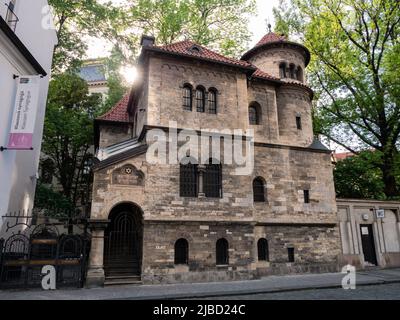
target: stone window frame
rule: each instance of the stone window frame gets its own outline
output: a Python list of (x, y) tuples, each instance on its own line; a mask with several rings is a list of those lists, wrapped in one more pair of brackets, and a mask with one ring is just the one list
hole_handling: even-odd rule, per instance
[[(249, 104), (248, 111), (249, 124), (252, 125), (260, 125), (262, 121), (262, 110), (261, 105), (256, 101), (254, 101)], [(254, 111), (254, 116), (253, 113), (251, 111), (252, 108)]]
[(174, 264), (177, 265), (188, 265), (189, 263), (189, 241), (182, 237), (175, 241), (174, 248)]
[(219, 238), (216, 242), (215, 246), (216, 250), (216, 266), (225, 266), (229, 265), (229, 241), (225, 238)]
[(269, 248), (269, 244), (268, 239), (264, 238), (259, 238), (259, 240), (257, 242), (257, 251), (258, 261), (264, 261), (268, 262), (270, 261)]
[(206, 94), (206, 90), (204, 86), (200, 85), (199, 84), (196, 88), (195, 92), (196, 110), (197, 112), (201, 113), (205, 113), (206, 111), (206, 101), (207, 99)]
[[(199, 166), (196, 159), (189, 156), (187, 156), (180, 160), (179, 168), (180, 172), (179, 181), (180, 197), (187, 198), (197, 198), (199, 194)], [(191, 182), (187, 182), (187, 178), (191, 178)], [(182, 162), (185, 158), (187, 161)], [(194, 175), (191, 177), (187, 176), (189, 175)]]
[(222, 164), (219, 160), (214, 158), (210, 158), (207, 164), (204, 165), (204, 169), (202, 177), (202, 181), (203, 193), (206, 198), (223, 198), (223, 186), (222, 181), (223, 171)]
[(298, 65), (297, 70), (297, 80), (301, 82), (304, 82), (304, 75), (303, 70), (300, 65), (299, 67)]
[(290, 263), (294, 263), (295, 261), (295, 247), (293, 246), (289, 246), (287, 247), (288, 261)]
[(281, 79), (287, 78), (287, 67), (288, 63), (285, 61), (281, 61), (279, 64), (279, 74)]
[(302, 119), (302, 118), (301, 114), (296, 114), (296, 126), (297, 130), (303, 130)]
[[(218, 91), (215, 87), (211, 87), (208, 89), (207, 96), (207, 104), (208, 110), (207, 110), (209, 114), (215, 114), (215, 116), (218, 112)], [(214, 96), (214, 101), (210, 100), (210, 96), (211, 97)], [(214, 103), (214, 107), (212, 109), (211, 105), (212, 101)]]
[[(182, 105), (184, 110), (187, 111), (193, 111), (193, 86), (189, 83), (184, 83), (182, 87), (183, 94), (182, 95)], [(189, 93), (189, 97), (188, 98), (187, 93)]]
[(310, 190), (308, 189), (304, 189), (303, 192), (304, 203), (306, 204), (310, 204)]
[[(265, 203), (267, 202), (266, 187), (266, 181), (263, 177), (259, 176), (258, 176), (254, 178), (252, 182), (253, 200), (254, 203)], [(260, 199), (261, 199), (261, 196), (260, 198), (256, 198), (256, 196), (260, 196), (261, 195), (261, 192), (257, 192), (257, 194), (256, 195), (255, 188), (255, 184), (256, 182), (260, 182), (262, 186), (263, 190), (262, 192), (262, 200), (257, 200)], [(256, 187), (260, 187), (260, 185), (259, 185)]]

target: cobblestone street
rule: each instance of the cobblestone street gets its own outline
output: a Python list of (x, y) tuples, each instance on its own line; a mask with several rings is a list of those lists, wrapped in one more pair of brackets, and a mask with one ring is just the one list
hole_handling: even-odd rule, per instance
[(345, 290), (340, 288), (336, 289), (319, 289), (283, 292), (262, 294), (233, 296), (227, 297), (219, 297), (207, 298), (210, 300), (400, 300), (400, 283), (395, 283), (393, 284), (389, 284), (365, 286), (361, 286), (353, 290)]

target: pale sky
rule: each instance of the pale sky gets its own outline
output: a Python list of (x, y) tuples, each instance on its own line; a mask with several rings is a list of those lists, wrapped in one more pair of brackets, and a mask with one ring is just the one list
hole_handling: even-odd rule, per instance
[[(257, 0), (257, 7), (258, 15), (253, 17), (250, 22), (249, 28), (253, 35), (251, 47), (259, 41), (267, 32), (267, 27), (266, 18), (273, 26), (274, 18), (273, 20), (272, 8), (279, 5), (279, 0)], [(87, 54), (88, 58), (92, 58), (103, 57), (108, 55), (110, 51), (112, 46), (104, 40), (98, 39), (88, 39), (89, 46), (89, 50)], [(116, 3), (121, 2), (121, 0), (111, 0)]]

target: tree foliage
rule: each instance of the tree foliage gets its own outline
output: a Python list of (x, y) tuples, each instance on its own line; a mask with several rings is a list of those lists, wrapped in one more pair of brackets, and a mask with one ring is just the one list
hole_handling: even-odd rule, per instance
[(400, 79), (398, 71), (400, 66), (400, 2), (395, 0), (292, 0), (282, 5), (274, 11), (278, 30), (290, 33), (302, 41), (310, 50), (313, 56), (309, 69), (309, 79), (317, 94), (318, 102), (314, 111), (315, 119), (315, 130), (317, 134), (323, 134), (331, 140), (355, 153), (367, 149), (374, 149), (379, 156), (371, 159), (373, 165), (381, 170), (385, 196), (392, 197), (399, 195), (395, 174), (400, 132)]
[(87, 195), (87, 186), (91, 178), (87, 167), (92, 159), (93, 153), (92, 147), (93, 143), (93, 121), (97, 107), (101, 104), (99, 95), (89, 95), (87, 83), (76, 75), (71, 73), (56, 75), (50, 83), (45, 121), (42, 149), (43, 153), (53, 161), (56, 169), (54, 173), (56, 179), (62, 190), (62, 195), (70, 202), (75, 205), (82, 195)]
[(374, 159), (373, 158), (377, 156), (375, 153), (366, 151), (357, 156), (353, 156), (340, 161), (336, 165), (334, 171), (334, 178), (336, 193), (337, 197), (342, 198), (374, 199), (382, 200), (386, 198), (384, 191), (384, 186), (382, 178), (382, 173), (377, 167), (373, 165)]
[(49, 4), (53, 7), (54, 23), (58, 39), (58, 43), (55, 48), (53, 60), (53, 72), (60, 72), (78, 67), (88, 47), (85, 41), (88, 36), (103, 38), (120, 45), (133, 46), (131, 37), (123, 32), (126, 25), (124, 22), (124, 10), (120, 7), (113, 6), (112, 2), (102, 3), (96, 0), (49, 0)]
[(246, 49), (251, 36), (248, 29), (249, 15), (255, 12), (255, 0), (161, 0), (130, 0), (131, 6), (129, 17), (131, 21), (131, 25), (142, 33), (146, 33), (155, 36), (159, 44), (167, 44), (186, 39), (207, 46), (224, 54), (230, 56), (238, 56)]
[(116, 104), (130, 88), (123, 77), (120, 72), (121, 69), (127, 62), (119, 47), (115, 46), (112, 50), (110, 55), (105, 62), (106, 68), (108, 92), (107, 97), (102, 107), (99, 111), (100, 114), (103, 114)]

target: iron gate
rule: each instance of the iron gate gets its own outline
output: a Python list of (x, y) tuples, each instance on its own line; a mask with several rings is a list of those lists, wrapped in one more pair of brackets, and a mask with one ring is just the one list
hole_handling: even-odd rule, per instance
[(122, 211), (113, 217), (111, 222), (105, 233), (105, 261), (104, 261), (106, 276), (127, 274), (134, 275), (140, 275), (140, 264), (141, 248), (140, 231), (141, 225), (130, 212), (126, 212)]
[(41, 272), (44, 265), (53, 265), (56, 270), (56, 282), (57, 288), (62, 287), (83, 287), (85, 275), (90, 241), (88, 237), (83, 235), (59, 235), (56, 227), (47, 225), (40, 225), (35, 227), (29, 236), (21, 233), (15, 234), (0, 243), (0, 288), (28, 288), (41, 287), (42, 276)]

